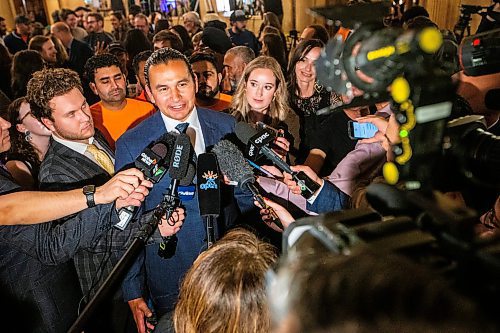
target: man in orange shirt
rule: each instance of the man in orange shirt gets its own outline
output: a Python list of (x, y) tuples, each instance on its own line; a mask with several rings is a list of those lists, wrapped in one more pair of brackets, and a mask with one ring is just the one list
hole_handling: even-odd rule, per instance
[(85, 75), (90, 83), (90, 87), (94, 93), (100, 97), (101, 101), (91, 106), (91, 111), (95, 127), (102, 133), (113, 150), (115, 147), (115, 142), (124, 132), (140, 123), (143, 120), (153, 114), (155, 110), (153, 105), (147, 102), (126, 98), (126, 80), (119, 61), (114, 55), (107, 53), (90, 57), (85, 66)]
[(219, 86), (222, 80), (222, 75), (217, 69), (215, 56), (211, 53), (207, 52), (195, 52), (189, 59), (193, 71), (197, 78), (198, 88), (196, 95), (196, 105), (202, 107), (216, 111), (222, 111), (230, 107), (232, 96), (220, 93)]

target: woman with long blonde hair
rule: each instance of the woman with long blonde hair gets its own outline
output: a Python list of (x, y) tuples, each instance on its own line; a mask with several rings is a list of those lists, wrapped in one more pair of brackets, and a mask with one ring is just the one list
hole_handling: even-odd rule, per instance
[(286, 153), (294, 141), (294, 135), (290, 134), (288, 130), (296, 130), (298, 136), (298, 120), (288, 117), (295, 115), (289, 111), (287, 86), (279, 63), (274, 58), (266, 56), (259, 56), (247, 64), (232, 100), (231, 107), (232, 113), (238, 121), (244, 121), (254, 126), (258, 121), (274, 128), (282, 130), (284, 137), (278, 137), (275, 143)]

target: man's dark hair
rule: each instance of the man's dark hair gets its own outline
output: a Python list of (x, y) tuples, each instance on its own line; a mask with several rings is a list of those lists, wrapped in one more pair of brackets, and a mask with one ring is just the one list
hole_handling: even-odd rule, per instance
[(104, 19), (102, 15), (98, 13), (92, 12), (93, 13), (89, 13), (87, 17), (93, 17), (95, 18), (97, 22), (104, 22)]
[(140, 6), (138, 5), (133, 5), (129, 7), (129, 15), (133, 15), (134, 16), (142, 12), (142, 10)]
[(62, 21), (66, 21), (69, 15), (76, 15), (75, 11), (71, 10), (72, 9), (63, 8), (59, 13), (59, 15)]
[(74, 11), (76, 12), (82, 10), (86, 12), (90, 12), (92, 11), (88, 8), (83, 6), (81, 6), (77, 7)]
[(31, 112), (40, 122), (42, 118), (47, 118), (53, 120), (52, 113), (53, 112), (50, 105), (50, 101), (55, 97), (63, 95), (76, 88), (83, 94), (83, 91), (79, 77), (77, 73), (69, 69), (61, 68), (51, 68), (38, 71), (34, 73), (31, 79), (28, 83), (27, 90), (27, 99), (30, 104)]
[(314, 34), (311, 39), (317, 39), (321, 40), (324, 44), (327, 44), (329, 37), (328, 31), (322, 25), (318, 25), (314, 24), (316, 25), (310, 25), (306, 28), (311, 28), (315, 31)]
[(401, 19), (401, 23), (404, 23), (416, 17), (421, 16), (429, 17), (429, 13), (428, 12), (424, 7), (420, 6), (412, 6), (412, 7), (406, 10), (402, 15)]
[(25, 17), (27, 16), (21, 15), (17, 15), (19, 16), (16, 16), (14, 21), (16, 25), (17, 24), (29, 24), (30, 22), (29, 18)]
[(111, 15), (116, 17), (119, 21), (122, 21), (123, 19), (123, 15), (121, 11), (115, 11), (111, 13)]
[(147, 86), (151, 89), (149, 77), (150, 67), (162, 64), (166, 64), (171, 61), (179, 60), (184, 62), (194, 82), (195, 80), (195, 75), (186, 56), (180, 52), (174, 49), (170, 48), (164, 48), (156, 51), (150, 56), (146, 63), (145, 68), (145, 77)]
[(219, 72), (217, 66), (217, 61), (214, 54), (213, 53), (204, 51), (205, 52), (197, 52), (193, 53), (189, 59), (190, 64), (193, 64), (197, 62), (204, 61), (210, 62), (215, 68), (217, 72), (217, 75)]
[(138, 74), (139, 68), (139, 63), (143, 61), (147, 61), (150, 56), (152, 55), (153, 51), (149, 50), (147, 50), (137, 54), (134, 58), (132, 62), (132, 66), (135, 73)]
[(0, 22), (5, 21), (5, 18), (0, 16)]
[(167, 41), (169, 41), (171, 46), (170, 47), (181, 52), (183, 52), (184, 48), (183, 42), (179, 36), (172, 32), (167, 30), (163, 30), (154, 35), (153, 40), (153, 44), (160, 41), (162, 42)]
[(84, 70), (84, 76), (89, 82), (94, 83), (96, 71), (100, 68), (104, 68), (114, 66), (119, 67), (123, 74), (123, 70), (121, 64), (116, 56), (109, 53), (102, 53), (104, 54), (95, 55), (88, 59), (85, 65)]

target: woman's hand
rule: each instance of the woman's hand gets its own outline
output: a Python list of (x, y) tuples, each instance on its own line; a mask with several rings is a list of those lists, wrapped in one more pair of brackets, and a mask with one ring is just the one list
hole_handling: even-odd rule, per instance
[[(285, 229), (292, 223), (295, 221), (292, 215), (282, 206), (269, 199), (264, 198), (265, 204), (272, 208), (280, 220), (282, 224)], [(263, 222), (267, 224), (270, 228), (278, 232), (283, 232), (283, 230), (274, 224), (270, 215), (270, 212), (268, 208), (264, 208), (256, 201), (253, 202), (257, 207), (261, 208), (260, 211), (261, 217)]]

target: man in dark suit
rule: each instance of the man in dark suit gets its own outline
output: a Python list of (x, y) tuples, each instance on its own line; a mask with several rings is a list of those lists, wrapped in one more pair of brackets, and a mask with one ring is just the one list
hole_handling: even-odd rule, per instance
[(69, 27), (66, 23), (62, 22), (55, 22), (51, 27), (51, 32), (54, 36), (60, 40), (65, 47), (68, 53), (69, 57), (68, 64), (68, 68), (69, 68), (75, 71), (79, 74), (80, 78), (83, 78), (84, 68), (85, 64), (89, 58), (93, 56), (93, 52), (89, 45), (85, 43), (74, 38)]
[[(34, 73), (29, 83), (27, 96), (31, 106), (32, 114), (53, 133), (48, 150), (40, 167), (39, 178), (40, 188), (52, 190), (68, 190), (91, 184), (100, 185), (109, 180), (114, 172), (114, 157), (112, 151), (99, 133), (95, 132), (89, 106), (82, 94), (82, 88), (76, 72), (66, 69), (48, 69)], [(119, 259), (128, 242), (138, 229), (138, 223), (133, 223), (123, 231), (113, 228), (109, 229), (97, 240), (92, 249), (77, 252), (73, 259), (83, 293), (87, 300), (95, 293)], [(109, 315), (100, 325), (99, 329), (107, 332), (121, 330), (120, 325), (126, 325), (125, 320), (110, 322), (110, 317), (126, 318), (127, 309), (122, 300), (115, 297), (115, 301), (110, 303), (107, 308)], [(116, 209), (111, 209), (107, 217), (95, 217), (110, 219), (116, 223), (118, 219), (117, 210), (132, 203), (119, 199), (116, 204)], [(106, 324), (113, 324), (113, 327), (101, 326)]]
[[(77, 316), (81, 293), (71, 260), (74, 255), (79, 251), (93, 248), (102, 233), (112, 227), (111, 219), (101, 217), (109, 215), (114, 206), (111, 202), (138, 186), (143, 177), (138, 170), (127, 170), (125, 174), (117, 175), (109, 182), (97, 189), (93, 199), (96, 206), (71, 217), (63, 224), (46, 223), (30, 225), (0, 225), (0, 306), (3, 310), (0, 316), (4, 330), (24, 332), (66, 332)], [(84, 209), (89, 203), (85, 201), (86, 196), (80, 189), (61, 194), (50, 193), (46, 198), (38, 193), (31, 192), (22, 197), (25, 201), (10, 204), (11, 213), (1, 215), (5, 217), (17, 216), (20, 209), (32, 210), (35, 205), (44, 212), (40, 215), (51, 218), (61, 217)], [(0, 161), (0, 201), (4, 202), (3, 195), (19, 191), (20, 187), (16, 184), (4, 165)], [(0, 117), (0, 154), (10, 149), (9, 131), (10, 124)], [(47, 205), (43, 208), (43, 200)], [(33, 200), (37, 193), (39, 197)], [(7, 224), (2, 218), (2, 224)]]
[[(155, 51), (147, 61), (145, 67), (147, 92), (158, 111), (134, 128), (128, 131), (116, 142), (116, 171), (130, 164), (149, 142), (163, 133), (172, 131), (176, 132), (185, 131), (190, 135), (194, 149), (197, 155), (204, 152), (233, 130), (235, 125), (235, 119), (229, 115), (195, 107), (195, 94), (197, 87), (197, 81), (186, 57), (176, 50), (166, 48)], [(158, 243), (150, 242), (139, 257), (129, 272), (122, 286), (125, 299), (129, 302), (139, 332), (145, 332), (145, 317), (151, 316), (152, 312), (145, 301), (151, 300), (157, 315), (161, 316), (173, 310), (177, 297), (181, 279), (199, 254), (206, 246), (206, 235), (204, 225), (200, 216), (196, 191), (192, 188), (193, 196), (183, 199), (183, 205), (186, 211), (186, 220), (182, 228), (176, 234), (178, 238), (175, 254), (170, 259), (164, 259), (158, 256)], [(144, 206), (144, 216), (154, 209), (162, 199), (165, 190), (171, 182), (170, 177), (165, 176), (152, 190)], [(229, 204), (223, 203), (226, 215), (226, 225), (231, 223), (229, 216)], [(145, 290), (149, 290), (149, 299)]]

